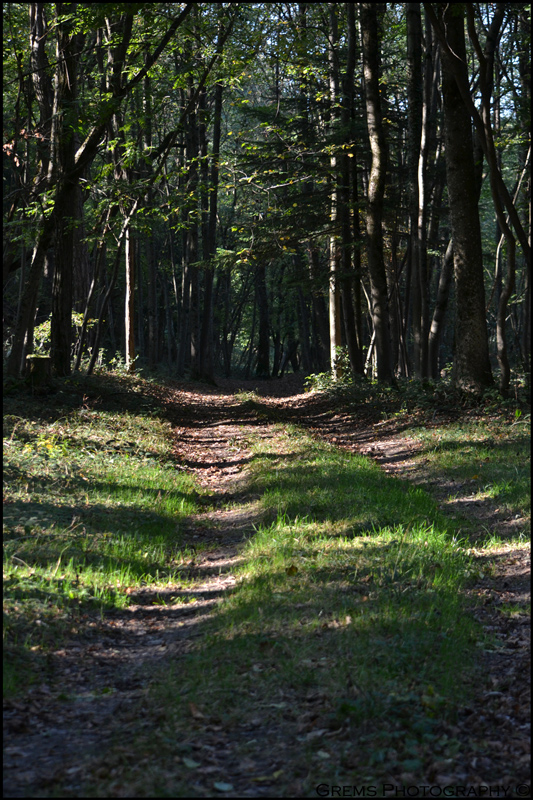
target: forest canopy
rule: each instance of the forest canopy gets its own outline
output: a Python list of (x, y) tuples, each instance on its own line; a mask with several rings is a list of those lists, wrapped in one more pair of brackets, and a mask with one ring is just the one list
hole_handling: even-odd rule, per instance
[(56, 376), (116, 363), (211, 381), (218, 375), (277, 377), (287, 370), (371, 377), (390, 383), (399, 378), (437, 379), (450, 375), (458, 387), (479, 392), (496, 384), (505, 397), (513, 380), (530, 380), (531, 109), (530, 48), (531, 6), (525, 3), (3, 3), (4, 68), (4, 357), (8, 376), (23, 375), (28, 354), (49, 355)]

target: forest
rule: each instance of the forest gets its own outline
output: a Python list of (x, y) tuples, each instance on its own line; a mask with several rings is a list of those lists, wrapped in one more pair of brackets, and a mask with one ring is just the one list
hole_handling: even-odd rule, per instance
[(3, 793), (5, 797), (530, 797), (531, 278), (530, 3), (223, 3), (4, 3), (3, 502)]
[(4, 8), (4, 355), (8, 377), (24, 374), (27, 356), (47, 356), (57, 376), (119, 364), (214, 382), (215, 375), (270, 378), (291, 370), (346, 378), (452, 380), (456, 386), (479, 393), (495, 385), (505, 398), (515, 385), (530, 384), (530, 5), (525, 3), (266, 3), (55, 3), (5, 3)]

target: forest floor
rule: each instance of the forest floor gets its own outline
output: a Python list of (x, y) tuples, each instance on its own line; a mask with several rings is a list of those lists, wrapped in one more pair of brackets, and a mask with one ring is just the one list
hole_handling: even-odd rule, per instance
[[(469, 587), (472, 613), (495, 645), (479, 648), (479, 664), (487, 679), (473, 693), (453, 724), (443, 721), (439, 733), (459, 743), (453, 758), (436, 759), (425, 779), (436, 786), (479, 787), (468, 796), (482, 796), (481, 785), (507, 787), (498, 797), (529, 797), (530, 641), (529, 631), (530, 549), (517, 535), (527, 521), (509, 516), (494, 500), (474, 501), (469, 486), (452, 486), (451, 478), (434, 470), (426, 457), (423, 442), (410, 434), (406, 419), (383, 419), (367, 407), (357, 415), (334, 404), (326, 394), (304, 392), (302, 379), (292, 376), (280, 381), (251, 382), (220, 380), (216, 389), (181, 383), (157, 388), (156, 394), (173, 426), (175, 456), (180, 469), (194, 474), (199, 486), (216, 496), (217, 502), (189, 519), (186, 534), (191, 555), (185, 571), (189, 585), (144, 586), (130, 596), (130, 606), (93, 617), (49, 655), (54, 668), (22, 695), (4, 699), (4, 796), (151, 796), (148, 788), (137, 794), (132, 760), (151, 769), (158, 757), (147, 747), (148, 756), (138, 751), (140, 732), (148, 743), (165, 711), (148, 702), (149, 676), (164, 663), (178, 664), (203, 635), (204, 623), (235, 585), (243, 542), (261, 521), (261, 511), (247, 487), (247, 469), (253, 457), (247, 444), (249, 437), (270, 439), (274, 423), (291, 421), (339, 448), (371, 457), (387, 473), (419, 486), (430, 493), (444, 512), (466, 519), (479, 577)], [(294, 739), (294, 726), (274, 727), (252, 717), (230, 731), (210, 719), (207, 711), (190, 702), (191, 725), (202, 730), (201, 751), (181, 751), (177, 741), (174, 762), (160, 765), (160, 796), (171, 796), (176, 772), (188, 773), (188, 791), (195, 796), (317, 796), (297, 771), (280, 791), (276, 782), (298, 744)], [(404, 767), (387, 771), (389, 790), (366, 788), (367, 796), (396, 796), (400, 786), (420, 786), (420, 775)], [(353, 771), (325, 779), (321, 796), (335, 796), (331, 785), (349, 785), (343, 796), (357, 796)], [(265, 743), (253, 760), (236, 757), (240, 739), (253, 738)], [(311, 740), (315, 734), (334, 748), (336, 733), (303, 726), (299, 729)], [(496, 531), (502, 543), (486, 549), (480, 542)], [(188, 601), (178, 605), (166, 601), (181, 596)], [(362, 774), (357, 791), (368, 783)], [(421, 422), (428, 428), (432, 423), (428, 416)], [(318, 758), (329, 758), (325, 746)]]

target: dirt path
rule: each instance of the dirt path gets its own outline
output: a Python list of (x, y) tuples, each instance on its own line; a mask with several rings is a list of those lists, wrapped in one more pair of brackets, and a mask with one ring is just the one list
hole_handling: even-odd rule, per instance
[[(233, 395), (238, 388), (256, 388), (225, 380), (217, 390), (196, 392), (184, 387), (165, 391), (163, 400), (175, 428), (177, 467), (193, 471), (201, 485), (212, 490), (220, 507), (194, 517), (186, 534), (194, 556), (183, 567), (183, 575), (198, 581), (190, 591), (180, 584), (157, 591), (149, 585), (134, 595), (126, 611), (111, 612), (102, 619), (89, 619), (71, 631), (72, 638), (51, 656), (54, 684), (35, 686), (24, 700), (4, 702), (4, 797), (53, 795), (59, 786), (66, 796), (77, 796), (83, 781), (107, 777), (101, 750), (120, 739), (121, 730), (135, 722), (136, 729), (151, 725), (138, 710), (148, 690), (151, 669), (169, 657), (175, 660), (188, 651), (215, 606), (234, 583), (233, 571), (239, 560), (240, 545), (260, 518), (254, 499), (243, 495), (243, 477), (251, 455), (246, 443), (249, 435), (269, 437), (269, 420), (262, 421)], [(492, 783), (506, 775), (507, 764), (524, 765), (524, 775), (528, 773), (529, 653), (527, 618), (519, 613), (504, 618), (498, 606), (513, 601), (522, 606), (528, 592), (529, 559), (526, 550), (508, 547), (490, 559), (497, 565), (490, 577), (481, 578), (471, 593), (485, 600), (475, 612), (484, 626), (502, 645), (481, 655), (493, 688), (467, 710), (456, 734), (464, 739), (464, 751), (454, 764), (447, 765), (452, 780), (468, 767), (483, 773), (483, 760), (490, 764)], [(295, 380), (264, 382), (258, 388), (267, 414), (304, 423), (316, 433), (341, 447), (371, 455), (390, 473), (424, 484), (424, 476), (414, 458), (417, 449), (413, 440), (400, 438), (392, 426), (355, 422), (333, 412), (321, 398), (303, 394), (301, 382)], [(227, 510), (228, 500), (235, 501), (235, 509)], [(489, 557), (480, 550), (480, 564)], [(258, 785), (255, 796), (265, 794)]]
[[(193, 590), (184, 590), (180, 584), (156, 591), (149, 585), (131, 597), (132, 603), (126, 610), (106, 613), (104, 619), (94, 618), (71, 630), (72, 638), (50, 656), (54, 685), (43, 684), (31, 689), (24, 700), (4, 701), (4, 763), (3, 790), (6, 797), (38, 796), (61, 783), (64, 792), (75, 796), (81, 783), (87, 779), (93, 762), (101, 764), (101, 751), (120, 734), (121, 726), (129, 724), (149, 685), (150, 667), (159, 665), (164, 658), (176, 658), (187, 652), (192, 640), (202, 634), (202, 625), (225, 592), (235, 581), (231, 571), (239, 560), (239, 545), (251, 530), (256, 517), (252, 508), (221, 510), (198, 515), (186, 533), (192, 551), (200, 544), (209, 546), (209, 553), (194, 557), (183, 567), (183, 577), (197, 580)], [(248, 428), (245, 421), (230, 423), (235, 404), (225, 396), (210, 396), (206, 415), (206, 395), (176, 392), (166, 398), (169, 415), (176, 424), (176, 451), (183, 468), (193, 472), (202, 486), (216, 488), (221, 505), (232, 494), (238, 493), (240, 479), (250, 454), (242, 444)], [(143, 726), (143, 719), (137, 717), (137, 726)], [(172, 597), (173, 605), (164, 605)]]

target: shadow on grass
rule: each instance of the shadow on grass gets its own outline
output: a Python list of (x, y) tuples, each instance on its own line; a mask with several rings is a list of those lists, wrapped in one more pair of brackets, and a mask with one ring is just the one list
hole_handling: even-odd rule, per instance
[(434, 503), (423, 490), (402, 481), (391, 479), (375, 465), (362, 458), (341, 456), (342, 461), (332, 464), (309, 463), (306, 458), (296, 457), (292, 466), (281, 465), (256, 479), (253, 485), (263, 496), (263, 504), (275, 510), (276, 515), (286, 515), (289, 521), (299, 518), (320, 521), (329, 521), (333, 524), (344, 521), (353, 533), (370, 531), (373, 526), (380, 527), (398, 524), (408, 525), (422, 522), (431, 523), (442, 519)]
[(116, 573), (117, 577), (126, 574), (133, 581), (173, 572), (172, 567), (165, 566), (164, 559), (176, 559), (187, 544), (180, 527), (185, 515), (180, 518), (170, 512), (162, 513), (147, 511), (131, 506), (109, 508), (101, 504), (57, 506), (50, 502), (26, 503), (15, 500), (4, 510), (4, 525), (12, 526), (3, 536), (8, 559), (14, 559), (30, 567), (55, 568), (60, 557), (63, 565), (73, 560), (73, 568), (82, 570), (90, 567), (93, 572)]
[[(436, 744), (432, 731), (445, 720), (454, 721), (461, 703), (469, 696), (476, 654), (477, 624), (464, 611), (464, 601), (457, 584), (449, 583), (431, 567), (431, 560), (420, 543), (402, 546), (403, 557), (394, 569), (399, 546), (370, 543), (364, 551), (352, 550), (347, 564), (347, 551), (334, 545), (327, 548), (328, 563), (318, 566), (318, 558), (324, 555), (324, 548), (308, 549), (295, 572), (276, 565), (267, 557), (262, 573), (247, 576), (217, 609), (195, 651), (160, 675), (156, 696), (163, 700), (172, 720), (172, 728), (186, 726), (189, 742), (203, 735), (201, 726), (196, 732), (189, 726), (187, 705), (192, 701), (207, 717), (205, 724), (221, 725), (227, 735), (243, 729), (250, 740), (249, 756), (256, 759), (277, 737), (284, 740), (286, 764), (300, 760), (306, 772), (322, 769), (316, 755), (317, 748), (332, 753), (331, 767), (338, 770), (337, 758), (356, 745), (368, 754), (377, 748), (361, 744), (361, 736), (383, 737), (386, 749), (393, 747), (399, 762), (410, 760), (411, 772), (421, 771), (425, 759), (433, 755)], [(451, 563), (445, 567), (451, 573), (458, 564)], [(328, 746), (331, 735), (336, 743), (332, 750)], [(413, 762), (413, 747), (420, 764)], [(368, 568), (374, 561), (382, 566)]]

